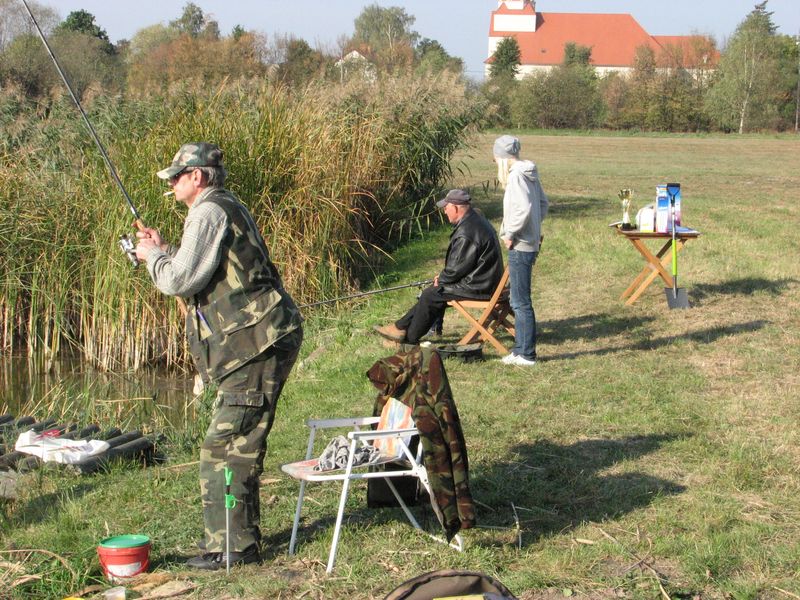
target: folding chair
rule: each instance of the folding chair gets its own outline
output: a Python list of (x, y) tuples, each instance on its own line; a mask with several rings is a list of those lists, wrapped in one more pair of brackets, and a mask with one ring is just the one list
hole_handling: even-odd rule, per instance
[[(305, 460), (283, 465), (283, 472), (300, 481), (300, 488), (289, 548), (290, 556), (294, 552), (307, 482), (342, 481), (342, 488), (326, 571), (329, 575), (333, 569), (350, 482), (358, 479), (383, 478), (392, 492), (409, 521), (417, 529), (437, 541), (449, 545), (459, 551), (463, 550), (463, 541), (460, 535), (456, 535), (453, 542), (448, 543), (445, 539), (431, 534), (423, 530), (390, 479), (396, 477), (409, 476), (416, 477), (428, 493), (433, 498), (425, 467), (422, 463), (422, 448), (420, 443), (414, 455), (409, 448), (410, 439), (419, 434), (416, 428), (361, 430), (361, 428), (381, 424), (381, 417), (362, 417), (321, 420), (307, 420), (306, 424), (310, 430)], [(313, 468), (318, 464), (319, 458), (312, 458), (317, 429), (351, 428), (347, 434), (350, 444), (346, 468), (328, 471), (317, 471)], [(366, 465), (354, 466), (354, 455), (360, 444), (374, 443), (379, 440), (387, 441), (393, 440), (401, 452), (387, 457), (382, 452), (379, 459)], [(408, 467), (391, 471), (368, 471), (369, 466), (390, 464), (395, 463)], [(384, 411), (390, 406), (387, 402)]]
[[(507, 331), (513, 336), (515, 332), (513, 324), (509, 319), (513, 312), (510, 305), (510, 295), (508, 285), (510, 268), (506, 267), (498, 285), (489, 299), (485, 300), (462, 299), (449, 301), (448, 305), (454, 308), (467, 320), (471, 327), (469, 331), (462, 337), (458, 344), (463, 345), (469, 344), (477, 340), (482, 339), (491, 343), (501, 355), (506, 355), (509, 351), (496, 338), (494, 334), (501, 327)], [(471, 310), (481, 310), (480, 315), (476, 318), (468, 311)]]

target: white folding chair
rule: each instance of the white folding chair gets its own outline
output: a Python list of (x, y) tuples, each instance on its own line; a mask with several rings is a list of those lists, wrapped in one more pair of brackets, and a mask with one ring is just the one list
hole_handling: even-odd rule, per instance
[[(391, 479), (395, 477), (409, 476), (416, 477), (432, 499), (433, 497), (425, 468), (422, 462), (422, 449), (420, 444), (415, 455), (409, 448), (408, 440), (418, 434), (417, 428), (360, 430), (380, 423), (380, 417), (364, 417), (305, 421), (310, 430), (305, 460), (283, 465), (282, 471), (301, 482), (289, 548), (289, 555), (294, 553), (306, 486), (307, 482), (342, 481), (342, 488), (326, 571), (329, 575), (333, 569), (350, 481), (362, 479), (383, 478), (410, 522), (415, 528), (437, 541), (448, 545), (460, 551), (464, 550), (461, 535), (456, 535), (453, 542), (447, 542), (444, 538), (433, 535), (423, 530), (398, 492)], [(312, 458), (317, 429), (351, 428), (347, 434), (350, 444), (346, 468), (328, 471), (318, 471), (313, 468), (319, 463), (318, 458)], [(383, 456), (367, 465), (353, 466), (354, 456), (359, 445), (394, 438), (401, 451), (401, 456)], [(368, 471), (369, 466), (390, 464), (395, 463), (407, 467), (398, 470), (386, 471)]]

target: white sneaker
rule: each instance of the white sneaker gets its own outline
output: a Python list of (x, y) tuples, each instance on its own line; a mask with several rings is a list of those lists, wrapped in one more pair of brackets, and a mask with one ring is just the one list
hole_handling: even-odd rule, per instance
[(509, 353), (500, 360), (504, 364), (514, 364), (515, 358), (517, 357), (513, 353)]
[(516, 366), (534, 366), (536, 363), (535, 359), (533, 360), (527, 359), (520, 355), (515, 355), (514, 361), (510, 363)]

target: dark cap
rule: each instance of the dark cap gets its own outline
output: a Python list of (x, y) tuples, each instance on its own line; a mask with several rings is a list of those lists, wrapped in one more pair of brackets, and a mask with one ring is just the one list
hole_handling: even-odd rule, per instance
[(163, 169), (156, 174), (160, 179), (169, 179), (187, 168), (194, 167), (223, 167), (223, 154), (221, 149), (215, 144), (204, 142), (191, 142), (183, 145), (175, 155), (170, 166)]
[(470, 205), (471, 201), (471, 197), (468, 192), (460, 189), (451, 189), (444, 198), (436, 203), (436, 206), (440, 208), (444, 208), (446, 204), (463, 205)]

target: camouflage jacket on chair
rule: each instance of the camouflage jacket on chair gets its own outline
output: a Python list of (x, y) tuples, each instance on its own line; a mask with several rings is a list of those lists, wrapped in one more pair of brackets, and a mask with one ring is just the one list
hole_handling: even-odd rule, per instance
[(384, 405), (391, 396), (411, 407), (415, 425), (419, 431), (423, 450), (423, 459), (434, 497), (431, 501), (449, 540), (460, 530), (473, 527), (475, 523), (475, 510), (469, 487), (467, 450), (459, 418), (442, 360), (437, 351), (427, 348), (416, 347), (408, 352), (403, 352), (378, 360), (366, 374), (378, 391), (374, 413), (379, 415)]
[(195, 364), (203, 379), (216, 381), (242, 366), (274, 344), (279, 339), (302, 325), (302, 317), (291, 297), (283, 288), (280, 276), (270, 259), (268, 250), (249, 212), (233, 194), (221, 188), (209, 194), (206, 201), (215, 203), (226, 212), (229, 223), (228, 231), (222, 244), (219, 266), (207, 286), (188, 301), (189, 308), (186, 319), (187, 336)]

